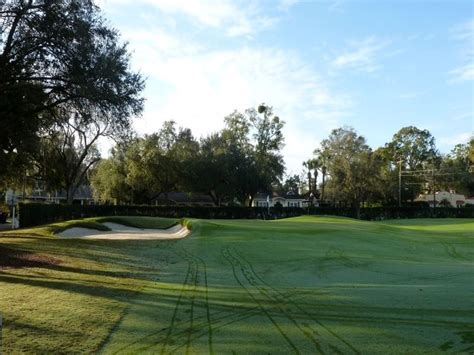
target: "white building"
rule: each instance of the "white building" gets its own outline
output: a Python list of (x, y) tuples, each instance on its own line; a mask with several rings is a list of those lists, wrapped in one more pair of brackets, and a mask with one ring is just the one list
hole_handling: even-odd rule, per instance
[(307, 199), (295, 192), (290, 192), (281, 195), (274, 193), (270, 194), (266, 193), (257, 193), (252, 202), (252, 207), (275, 207), (275, 205), (281, 204), (282, 207), (302, 207), (307, 204)]
[(461, 207), (467, 204), (474, 204), (474, 197), (465, 197), (464, 195), (456, 193), (455, 191), (440, 191), (435, 193), (435, 197), (433, 194), (424, 194), (420, 195), (417, 199), (419, 201), (423, 201), (428, 202), (432, 207), (434, 201), (436, 201), (435, 205), (438, 207), (441, 201), (448, 201), (452, 207)]

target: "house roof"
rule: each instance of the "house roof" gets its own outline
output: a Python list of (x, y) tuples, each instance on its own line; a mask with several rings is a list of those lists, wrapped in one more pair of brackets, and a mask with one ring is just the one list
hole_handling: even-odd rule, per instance
[(291, 199), (297, 200), (295, 199), (301, 200), (305, 199), (305, 197), (297, 193), (290, 192), (283, 195), (284, 198), (288, 200), (293, 200)]
[(299, 193), (293, 192), (288, 192), (283, 194), (279, 194), (275, 192), (271, 193), (271, 194), (263, 192), (258, 192), (254, 197), (255, 199), (266, 200), (268, 195), (272, 195), (271, 196), (272, 199), (278, 198), (282, 198), (288, 200), (305, 200), (304, 196), (297, 194)]

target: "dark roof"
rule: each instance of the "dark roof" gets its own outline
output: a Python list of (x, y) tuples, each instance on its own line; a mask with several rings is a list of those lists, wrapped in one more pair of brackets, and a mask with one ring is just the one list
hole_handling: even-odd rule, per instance
[(275, 192), (271, 193), (271, 194), (263, 192), (258, 192), (255, 196), (255, 198), (260, 199), (266, 199), (269, 194), (273, 198), (277, 198), (279, 197), (288, 200), (304, 199), (305, 197), (295, 192), (288, 192), (283, 194), (279, 194)]
[(267, 193), (261, 192), (259, 192), (255, 194), (254, 198), (259, 199), (266, 199), (269, 194)]
[(289, 192), (285, 194), (284, 193), (283, 197), (288, 200), (295, 199), (304, 199), (305, 197), (295, 192)]

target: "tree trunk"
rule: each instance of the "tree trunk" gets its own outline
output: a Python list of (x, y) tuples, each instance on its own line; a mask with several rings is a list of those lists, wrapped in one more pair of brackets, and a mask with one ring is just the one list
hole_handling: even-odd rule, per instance
[(66, 203), (69, 205), (73, 204), (74, 198), (75, 193), (77, 188), (72, 184), (66, 187)]
[(312, 190), (316, 196), (317, 190), (317, 183), (318, 171), (316, 168), (314, 171), (313, 188)]
[(322, 187), (321, 200), (321, 204), (325, 203), (324, 202), (324, 198), (325, 184), (325, 174), (326, 176), (325, 172), (323, 172), (322, 177)]
[(361, 208), (360, 207), (360, 203), (355, 203), (354, 206), (355, 218), (360, 219), (360, 212)]
[(218, 197), (214, 190), (212, 190), (208, 192), (208, 194), (211, 198), (215, 206), (220, 206), (220, 200), (219, 195)]

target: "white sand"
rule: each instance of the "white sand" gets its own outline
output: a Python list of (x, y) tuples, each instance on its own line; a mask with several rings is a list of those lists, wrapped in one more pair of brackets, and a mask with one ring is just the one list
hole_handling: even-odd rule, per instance
[(179, 224), (167, 229), (143, 229), (135, 228), (119, 224), (106, 222), (104, 225), (111, 229), (111, 231), (102, 231), (86, 228), (74, 227), (57, 234), (61, 238), (99, 239), (110, 240), (167, 240), (184, 238), (189, 234), (189, 230)]

